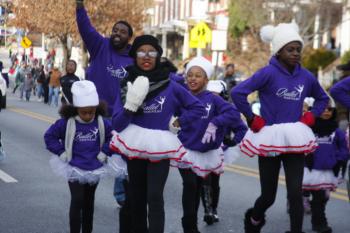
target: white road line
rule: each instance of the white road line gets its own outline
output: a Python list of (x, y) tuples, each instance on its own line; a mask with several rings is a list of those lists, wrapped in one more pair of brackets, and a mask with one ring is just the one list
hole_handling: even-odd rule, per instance
[(7, 183), (14, 183), (19, 182), (14, 178), (12, 177), (0, 169), (0, 179)]

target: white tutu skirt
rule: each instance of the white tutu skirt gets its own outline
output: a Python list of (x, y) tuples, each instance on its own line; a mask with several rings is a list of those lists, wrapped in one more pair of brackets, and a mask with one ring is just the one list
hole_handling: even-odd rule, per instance
[(321, 170), (313, 169), (312, 169), (311, 173), (308, 168), (304, 168), (303, 189), (306, 190), (335, 190), (338, 184), (338, 180), (334, 175), (333, 171), (331, 170)]
[(127, 169), (127, 165), (126, 163), (121, 156), (122, 155), (114, 154), (110, 157), (107, 157), (107, 164), (106, 166), (108, 170), (108, 174), (116, 178), (120, 177), (121, 178), (122, 178), (128, 175)]
[(159, 130), (143, 128), (134, 124), (130, 124), (126, 129), (119, 133), (113, 130), (113, 135), (112, 139), (110, 143), (110, 148), (117, 153), (121, 154), (131, 159), (147, 159), (151, 161), (155, 162), (159, 161), (163, 159), (180, 159), (184, 155), (186, 151), (176, 135), (166, 130)]
[(179, 160), (175, 160), (171, 161), (171, 166), (176, 167), (183, 169), (191, 169), (197, 175), (201, 177), (205, 177), (211, 173), (219, 174), (223, 173), (223, 160), (224, 158), (222, 148), (217, 149), (208, 151), (204, 153), (187, 149), (185, 155)]
[(242, 153), (238, 145), (233, 147), (229, 147), (225, 150), (224, 151), (224, 164), (226, 165), (233, 164), (242, 154)]
[(266, 156), (274, 157), (279, 155), (288, 153), (301, 154), (310, 153), (314, 151), (317, 146), (316, 139), (312, 131), (309, 127), (304, 124), (300, 122), (294, 123), (286, 123), (276, 124), (269, 126), (264, 126), (257, 134), (248, 129), (248, 131), (240, 144), (240, 148), (243, 153), (251, 157), (255, 155)]
[(72, 166), (68, 163), (64, 162), (56, 155), (52, 155), (50, 161), (50, 165), (52, 169), (55, 174), (62, 177), (71, 182), (76, 182), (76, 181), (82, 184), (94, 184), (98, 183), (100, 179), (108, 173), (108, 169), (104, 166), (94, 170), (85, 170)]

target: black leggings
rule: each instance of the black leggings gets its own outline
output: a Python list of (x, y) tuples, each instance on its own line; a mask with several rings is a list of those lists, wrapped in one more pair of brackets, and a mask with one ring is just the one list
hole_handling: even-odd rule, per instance
[(259, 157), (259, 169), (261, 190), (261, 194), (255, 203), (252, 215), (253, 219), (258, 220), (262, 219), (267, 209), (274, 203), (276, 196), (278, 184), (278, 180), (281, 163), (282, 162), (284, 167), (287, 190), (287, 195), (290, 206), (290, 223), (292, 232), (301, 232), (302, 228), (303, 220), (302, 186), (304, 163), (304, 155), (298, 154), (285, 154), (275, 157)]
[(71, 194), (71, 201), (69, 214), (70, 224), (70, 233), (80, 233), (80, 229), (82, 228), (82, 233), (91, 233), (93, 228), (93, 222), (94, 204), (95, 192), (98, 184), (91, 185), (89, 184), (81, 184), (78, 182), (68, 182)]
[(179, 169), (180, 174), (182, 178), (183, 184), (182, 204), (183, 208), (183, 219), (197, 219), (197, 214), (199, 206), (200, 201), (200, 197), (202, 178), (198, 176), (190, 169)]
[[(169, 172), (169, 160), (163, 160), (159, 162), (152, 163), (147, 160), (134, 159), (127, 162), (128, 167), (130, 198), (133, 233), (164, 233), (164, 225), (165, 219), (163, 194), (164, 188)], [(148, 207), (148, 222), (149, 227), (147, 227), (147, 205)]]

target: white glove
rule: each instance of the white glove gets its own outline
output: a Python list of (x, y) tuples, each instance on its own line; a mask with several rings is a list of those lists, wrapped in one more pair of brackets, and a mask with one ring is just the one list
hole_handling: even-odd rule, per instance
[(102, 152), (100, 152), (97, 156), (97, 158), (102, 164), (106, 162), (107, 160), (107, 155)]
[(208, 126), (201, 141), (204, 144), (212, 142), (210, 141), (215, 141), (216, 139), (216, 134), (217, 126), (210, 122), (208, 125)]
[(172, 116), (169, 123), (169, 128), (170, 132), (174, 133), (176, 136), (181, 129), (180, 127), (176, 127), (172, 124), (179, 118)]
[(63, 152), (59, 157), (60, 160), (64, 162), (68, 162), (68, 157), (66, 153), (67, 152)]
[(147, 77), (143, 76), (138, 76), (132, 85), (129, 81), (127, 84), (128, 88), (126, 96), (126, 101), (124, 107), (124, 108), (133, 112), (136, 112), (138, 109), (142, 104), (149, 90), (149, 81)]

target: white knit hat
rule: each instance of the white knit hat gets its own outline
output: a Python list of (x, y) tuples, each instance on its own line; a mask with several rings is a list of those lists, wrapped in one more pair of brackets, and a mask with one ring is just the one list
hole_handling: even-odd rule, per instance
[(187, 64), (185, 73), (187, 74), (190, 69), (195, 66), (197, 66), (204, 70), (208, 79), (212, 76), (214, 69), (214, 68), (210, 61), (203, 57), (195, 57)]
[(221, 93), (226, 90), (227, 87), (225, 82), (221, 80), (210, 80), (207, 85), (207, 90), (211, 92), (220, 93)]
[(271, 25), (267, 25), (262, 27), (260, 31), (260, 36), (263, 41), (267, 43), (272, 43), (272, 52), (274, 55), (282, 48), (287, 44), (294, 41), (297, 41), (304, 45), (304, 43), (300, 35), (299, 34), (299, 29), (298, 25), (294, 22), (290, 22), (292, 23), (281, 23), (279, 24), (275, 27)]
[(71, 90), (73, 98), (73, 106), (78, 107), (86, 107), (95, 106), (99, 105), (99, 100), (96, 88), (93, 82), (87, 80), (83, 80), (81, 81), (77, 81), (73, 83)]

